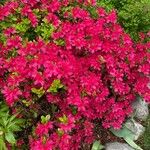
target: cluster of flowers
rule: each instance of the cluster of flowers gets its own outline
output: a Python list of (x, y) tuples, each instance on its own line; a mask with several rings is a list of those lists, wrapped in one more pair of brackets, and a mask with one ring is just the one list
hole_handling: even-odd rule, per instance
[[(139, 95), (144, 98), (147, 102), (150, 102), (150, 95), (148, 87), (150, 69), (149, 65), (150, 61), (150, 54), (148, 51), (150, 48), (150, 42), (145, 42), (142, 40), (136, 43), (124, 31), (117, 22), (117, 16), (115, 10), (107, 14), (103, 8), (96, 7), (96, 2), (93, 0), (50, 0), (18, 0), (14, 1), (13, 0), (0, 7), (0, 22), (8, 22), (9, 15), (16, 15), (19, 10), (20, 14), (15, 22), (16, 24), (25, 18), (29, 20), (32, 31), (38, 27), (44, 21), (48, 24), (52, 25), (54, 29), (48, 40), (43, 40), (40, 35), (36, 35), (35, 39), (31, 41), (24, 37), (25, 33), (20, 32), (13, 26), (4, 27), (2, 31), (6, 38), (5, 42), (0, 42), (0, 89), (7, 103), (10, 107), (14, 107), (19, 102), (24, 100), (33, 102), (36, 96), (41, 98), (44, 94), (42, 101), (48, 101), (51, 105), (55, 105), (58, 109), (50, 120), (44, 123), (38, 122), (35, 131), (36, 135), (30, 136), (30, 148), (33, 150), (48, 150), (58, 148), (62, 150), (76, 150), (80, 148), (81, 142), (92, 143), (94, 138), (93, 128), (95, 119), (101, 121), (104, 128), (108, 128), (112, 127), (116, 129), (120, 128), (122, 124), (132, 111), (131, 104), (135, 99), (135, 95)], [(88, 7), (93, 7), (97, 16), (93, 16)], [(33, 10), (38, 10), (37, 15)], [(36, 89), (39, 93), (35, 92)]]

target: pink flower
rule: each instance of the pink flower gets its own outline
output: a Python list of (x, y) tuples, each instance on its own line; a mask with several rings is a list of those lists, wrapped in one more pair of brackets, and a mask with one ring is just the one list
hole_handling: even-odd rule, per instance
[(29, 5), (25, 5), (22, 9), (21, 11), (22, 15), (23, 15), (27, 16), (28, 14), (32, 12), (32, 11)]
[(105, 9), (101, 8), (98, 8), (98, 13), (100, 17), (103, 17), (107, 14), (106, 13)]
[(108, 24), (109, 23), (116, 23), (117, 21), (117, 16), (115, 11), (114, 10), (110, 12), (106, 18)]
[(141, 65), (138, 70), (140, 72), (146, 74), (144, 75), (149, 75), (150, 73), (150, 67), (148, 63), (147, 64)]
[(47, 21), (51, 23), (56, 27), (58, 27), (60, 23), (60, 21), (57, 16), (51, 13), (49, 13), (46, 17), (46, 19), (49, 20)]
[(52, 140), (51, 139), (47, 139), (45, 143), (43, 143), (43, 139), (41, 138), (37, 140), (30, 139), (30, 149), (33, 150), (52, 150), (54, 148), (54, 144)]
[(59, 10), (61, 6), (59, 0), (52, 0), (50, 4), (49, 4), (47, 9), (48, 9), (49, 12), (55, 12)]
[(78, 7), (74, 7), (72, 11), (73, 18), (77, 19), (77, 18), (81, 19), (85, 19), (89, 17), (89, 13), (86, 11)]
[(65, 123), (60, 123), (59, 128), (60, 126), (60, 129), (64, 131), (66, 133), (71, 131), (75, 126), (75, 118), (73, 116), (69, 115), (67, 115), (67, 122)]
[(4, 32), (5, 36), (9, 36), (15, 33), (16, 33), (16, 32), (15, 28), (11, 27), (4, 30)]
[(4, 95), (6, 99), (6, 103), (10, 106), (12, 106), (14, 103), (15, 102), (19, 99), (19, 96), (23, 93), (17, 88), (12, 88), (12, 89), (8, 87), (5, 86), (3, 90), (2, 91), (2, 92)]
[(37, 126), (35, 131), (36, 135), (41, 136), (45, 134), (48, 134), (49, 130), (50, 130), (54, 127), (53, 126), (52, 122), (48, 122), (44, 124), (39, 123)]

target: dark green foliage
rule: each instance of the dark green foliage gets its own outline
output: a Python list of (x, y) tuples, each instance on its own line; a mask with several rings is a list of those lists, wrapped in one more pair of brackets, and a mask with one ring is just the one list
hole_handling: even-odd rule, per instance
[(119, 21), (121, 24), (125, 29), (127, 33), (129, 33), (134, 40), (138, 40), (138, 33), (141, 32), (148, 32), (150, 29), (150, 0), (119, 0), (121, 1), (115, 0), (98, 0), (99, 5), (104, 7), (105, 8), (109, 11), (114, 8), (117, 9), (119, 20)]
[(97, 4), (102, 7), (106, 9), (107, 12), (108, 10), (108, 12), (112, 10), (112, 9), (116, 9), (114, 5), (114, 2), (110, 0), (97, 0)]
[(144, 150), (149, 150), (150, 148), (150, 115), (146, 123), (146, 130), (143, 136), (143, 146)]
[(7, 1), (5, 0), (0, 0), (0, 5), (5, 3)]
[(21, 128), (24, 122), (23, 119), (20, 119), (15, 116), (17, 115), (10, 115), (9, 113), (9, 109), (5, 104), (1, 102), (0, 105), (0, 150), (4, 150), (8, 149), (6, 147), (6, 142), (10, 143), (13, 147), (16, 143), (15, 135), (14, 133), (18, 131), (21, 131)]

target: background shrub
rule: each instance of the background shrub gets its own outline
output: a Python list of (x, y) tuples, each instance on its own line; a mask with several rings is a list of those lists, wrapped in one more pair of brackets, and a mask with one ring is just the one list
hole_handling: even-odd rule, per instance
[(98, 0), (98, 4), (101, 6), (102, 6), (108, 10), (109, 11), (112, 9), (116, 9), (118, 13), (119, 21), (122, 26), (123, 28), (124, 26), (125, 31), (130, 34), (133, 39), (137, 41), (139, 39), (139, 35), (138, 33), (142, 32), (146, 33), (146, 32), (150, 31), (150, 1), (148, 0), (119, 0), (121, 1), (115, 0)]

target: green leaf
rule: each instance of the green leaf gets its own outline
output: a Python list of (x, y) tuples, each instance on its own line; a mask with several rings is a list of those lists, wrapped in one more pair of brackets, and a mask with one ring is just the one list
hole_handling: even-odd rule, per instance
[(22, 19), (22, 21), (16, 24), (17, 23), (13, 24), (13, 28), (14, 26), (18, 32), (22, 32), (25, 33), (28, 29), (30, 26), (30, 22), (27, 18), (23, 18), (25, 19)]
[(131, 138), (127, 137), (125, 137), (124, 140), (132, 147), (136, 150), (144, 150), (136, 144)]
[(40, 35), (41, 35), (44, 40), (48, 40), (51, 35), (52, 34), (54, 30), (54, 26), (53, 25), (49, 23), (44, 19), (43, 21), (45, 22), (41, 23), (41, 25), (36, 27), (35, 32)]
[(22, 130), (21, 127), (15, 124), (11, 124), (8, 128), (8, 130), (12, 132), (21, 131)]
[(134, 133), (125, 126), (123, 126), (123, 128), (119, 130), (117, 130), (111, 129), (110, 131), (116, 136), (122, 138), (132, 147), (137, 150), (143, 150), (133, 141), (134, 139)]
[(20, 131), (21, 129), (22, 124), (23, 126), (24, 120), (25, 119), (15, 118), (16, 119), (8, 123), (10, 124), (7, 125), (7, 129), (10, 131)]
[(57, 108), (57, 107), (54, 103), (53, 105), (52, 103), (51, 108), (53, 114), (56, 112)]
[(13, 144), (17, 143), (16, 142), (15, 138), (12, 132), (9, 132), (5, 134), (5, 138), (9, 143)]
[(96, 141), (93, 143), (92, 150), (101, 150), (105, 147), (98, 141)]
[(14, 123), (18, 125), (22, 125), (25, 121), (25, 120), (20, 118), (16, 118)]
[(53, 81), (51, 85), (47, 91), (47, 92), (56, 93), (57, 93), (59, 89), (65, 89), (65, 87), (61, 82), (59, 79), (57, 79)]
[(63, 46), (65, 45), (65, 41), (62, 39), (57, 39), (59, 40), (55, 40), (54, 42), (56, 45)]
[(0, 140), (0, 150), (7, 150), (7, 148), (5, 143), (3, 139), (1, 137)]
[(68, 119), (66, 115), (62, 115), (64, 116), (58, 118), (61, 123), (67, 123), (68, 121)]
[(9, 121), (8, 118), (7, 114), (5, 117), (1, 118), (1, 122), (2, 122), (4, 127), (6, 127)]
[(134, 139), (134, 135), (132, 131), (131, 131), (127, 128), (124, 126), (119, 130), (111, 129), (110, 130), (115, 136), (123, 138), (128, 137), (131, 139)]
[(5, 112), (9, 110), (8, 106), (6, 104), (2, 103), (0, 103), (1, 107), (0, 108), (0, 112)]
[(43, 87), (39, 88), (41, 89), (32, 88), (31, 91), (36, 94), (39, 98), (45, 93), (45, 89), (44, 91)]
[(26, 107), (29, 107), (30, 106), (32, 102), (27, 100), (22, 100), (22, 103), (25, 104)]
[(61, 136), (65, 133), (64, 132), (62, 129), (58, 128), (59, 129), (55, 132), (57, 132), (59, 136)]
[(41, 123), (44, 124), (46, 123), (46, 120), (44, 116), (41, 116)]
[[(6, 106), (1, 103), (0, 106), (0, 108), (4, 106), (4, 109), (0, 109), (0, 114), (1, 114), (0, 119), (0, 150), (4, 150), (8, 148), (4, 147), (7, 145), (5, 145), (5, 141), (6, 141), (13, 145), (13, 144), (17, 143), (16, 142), (13, 132), (20, 131), (21, 129), (22, 124), (24, 123), (24, 119), (22, 119), (15, 117), (19, 114), (11, 115), (10, 115), (8, 110)], [(1, 113), (2, 112), (2, 115)]]
[(16, 118), (17, 114), (16, 115), (12, 115), (9, 119), (9, 122), (13, 122)]
[(41, 123), (43, 124), (47, 123), (50, 119), (50, 115), (45, 115), (47, 116), (41, 116)]
[(72, 114), (75, 115), (77, 114), (77, 107), (73, 106), (71, 107), (72, 111)]

